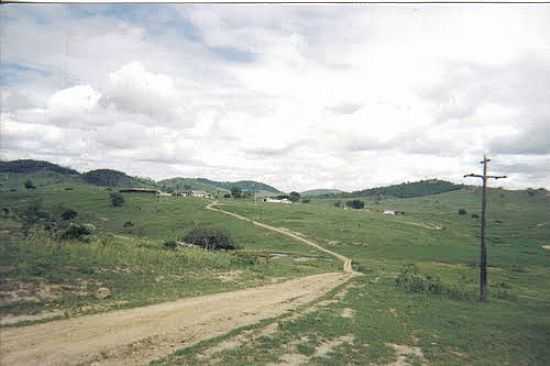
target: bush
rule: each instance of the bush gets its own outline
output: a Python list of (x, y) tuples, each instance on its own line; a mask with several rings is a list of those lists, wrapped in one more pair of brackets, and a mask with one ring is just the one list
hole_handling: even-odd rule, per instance
[(227, 198), (225, 199), (230, 198), (231, 198), (231, 194), (227, 193), (223, 195), (223, 198)]
[(74, 219), (78, 214), (77, 211), (76, 211), (72, 209), (67, 209), (61, 214), (61, 218), (66, 221)]
[(128, 221), (124, 223), (123, 226), (124, 228), (133, 227), (134, 225), (135, 224), (131, 221)]
[(420, 273), (415, 265), (411, 264), (404, 267), (396, 278), (395, 281), (395, 285), (408, 291), (408, 292), (429, 294), (436, 295), (444, 295), (452, 299), (459, 300), (472, 300), (475, 298), (475, 294), (467, 290), (464, 284), (468, 281), (463, 276), (460, 283), (450, 286), (447, 285), (442, 282), (439, 277), (434, 277)]
[(365, 205), (364, 201), (356, 199), (354, 200), (346, 201), (346, 206), (355, 209), (362, 209), (366, 206)]
[(335, 203), (334, 201), (334, 206), (340, 208), (342, 204), (342, 202), (340, 201), (336, 201)]
[(73, 240), (90, 241), (92, 235), (95, 233), (96, 229), (94, 225), (90, 224), (79, 224), (71, 223), (67, 228), (61, 235), (60, 238), (63, 240)]
[(168, 240), (170, 241), (166, 241), (163, 243), (163, 247), (167, 249), (174, 250), (177, 248), (177, 242), (173, 240)]
[(72, 191), (74, 189), (71, 187), (65, 187), (64, 190), (68, 191)]
[(29, 189), (34, 189), (37, 187), (33, 184), (32, 180), (28, 179), (27, 179), (24, 184), (24, 186), (25, 188), (31, 190)]
[(289, 193), (289, 200), (293, 202), (296, 202), (300, 200), (300, 194), (298, 192), (294, 191)]
[(233, 242), (230, 236), (226, 233), (222, 231), (214, 229), (204, 228), (195, 228), (184, 237), (184, 241), (188, 243), (194, 244), (208, 250), (233, 250), (238, 248)]
[(125, 200), (122, 194), (118, 192), (113, 192), (115, 193), (110, 193), (110, 195), (111, 203), (113, 207), (120, 207), (124, 205)]
[(478, 219), (479, 217), (479, 215), (477, 214), (472, 214), (471, 217), (475, 219)]
[(236, 187), (236, 186), (231, 188), (231, 194), (233, 197), (234, 198), (241, 198), (242, 194), (242, 191), (240, 187)]
[(303, 200), (302, 198), (302, 203), (306, 203), (306, 204), (311, 202), (311, 199), (305, 198)]
[(462, 208), (461, 207), (458, 211), (458, 214), (461, 215), (466, 215), (467, 213), (466, 209)]

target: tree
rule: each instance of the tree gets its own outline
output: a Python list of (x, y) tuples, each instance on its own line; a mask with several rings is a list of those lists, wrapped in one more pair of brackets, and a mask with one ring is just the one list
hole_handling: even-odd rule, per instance
[(242, 191), (240, 187), (235, 186), (231, 188), (231, 194), (233, 198), (241, 198), (242, 194)]
[(300, 194), (298, 192), (294, 191), (291, 191), (289, 195), (289, 200), (293, 202), (296, 202), (300, 200)]
[(32, 190), (30, 189), (34, 189), (37, 187), (33, 184), (32, 180), (28, 179), (27, 179), (24, 184), (24, 187), (27, 189)]
[(350, 207), (354, 209), (363, 209), (365, 205), (364, 201), (356, 199), (353, 200), (347, 201), (346, 202), (346, 206)]
[(66, 209), (61, 215), (61, 218), (66, 221), (74, 219), (78, 214), (77, 211), (74, 210), (69, 208), (70, 209)]
[(112, 192), (114, 193), (110, 193), (110, 197), (112, 206), (115, 207), (120, 207), (124, 205), (125, 200), (122, 194), (118, 192)]

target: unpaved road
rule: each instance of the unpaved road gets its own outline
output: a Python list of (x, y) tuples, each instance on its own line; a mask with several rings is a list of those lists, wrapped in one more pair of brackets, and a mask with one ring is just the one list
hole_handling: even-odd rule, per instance
[(267, 229), (286, 235), (335, 256), (344, 262), (344, 272), (315, 275), (266, 286), (186, 299), (138, 308), (51, 322), (23, 327), (0, 329), (0, 365), (6, 365), (142, 365), (202, 340), (224, 334), (238, 327), (253, 324), (261, 320), (274, 317), (313, 301), (338, 286), (348, 281), (353, 275), (351, 260), (321, 247), (317, 244), (285, 230), (266, 225), (214, 207), (215, 202), (206, 207), (211, 210), (225, 213)]
[(279, 228), (259, 222), (235, 213), (231, 212), (215, 207), (219, 203), (215, 201), (206, 206), (206, 208), (212, 211), (223, 213), (239, 219), (245, 221), (249, 222), (259, 227), (285, 235), (315, 248), (330, 255), (335, 257), (343, 262), (343, 271), (346, 273), (352, 273), (352, 261), (348, 258), (335, 252), (329, 250), (323, 247), (317, 243), (309, 239), (307, 239), (293, 232), (283, 228)]

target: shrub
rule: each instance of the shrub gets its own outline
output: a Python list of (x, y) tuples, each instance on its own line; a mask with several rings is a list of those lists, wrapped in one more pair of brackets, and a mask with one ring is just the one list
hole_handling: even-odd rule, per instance
[(461, 215), (466, 215), (467, 213), (466, 209), (462, 208), (461, 207), (458, 211), (458, 214)]
[(76, 211), (72, 209), (67, 209), (61, 214), (61, 218), (66, 221), (74, 219), (78, 214), (77, 211)]
[(133, 227), (134, 225), (135, 224), (131, 221), (126, 221), (123, 225), (124, 228)]
[(302, 203), (310, 203), (311, 201), (311, 199), (305, 198), (303, 200), (302, 198)]
[(396, 278), (395, 281), (395, 285), (408, 291), (408, 292), (429, 294), (436, 295), (444, 295), (450, 298), (458, 300), (472, 300), (475, 298), (475, 294), (469, 291), (465, 286), (467, 279), (463, 276), (460, 283), (450, 286), (447, 285), (442, 282), (439, 277), (434, 277), (420, 273), (415, 265), (411, 264), (404, 267)]
[(222, 231), (214, 229), (204, 228), (196, 228), (191, 231), (184, 237), (184, 241), (188, 243), (194, 244), (208, 250), (233, 250), (238, 248), (233, 242), (230, 236), (226, 233)]
[(167, 249), (174, 250), (177, 248), (177, 242), (173, 240), (170, 240), (163, 242), (163, 247)]
[(355, 209), (362, 209), (366, 206), (365, 205), (364, 201), (356, 199), (353, 200), (347, 201), (346, 202), (346, 206)]
[(293, 202), (296, 202), (300, 200), (300, 194), (298, 192), (294, 191), (289, 193), (289, 200)]
[(115, 193), (110, 193), (110, 195), (111, 203), (113, 207), (120, 207), (124, 205), (125, 200), (122, 194), (118, 192), (113, 192)]
[(65, 187), (64, 190), (68, 191), (72, 191), (74, 189), (71, 187)]
[(478, 219), (479, 217), (479, 215), (477, 214), (472, 214), (471, 217), (475, 219)]
[(79, 224), (71, 223), (67, 228), (61, 235), (60, 238), (63, 240), (75, 240), (90, 241), (92, 235), (95, 233), (96, 229), (94, 225), (90, 224)]
[(231, 198), (231, 194), (227, 193), (222, 196), (225, 198)]
[(242, 191), (240, 187), (237, 187), (235, 186), (231, 188), (231, 194), (233, 197), (234, 198), (241, 198), (242, 194)]
[(37, 187), (33, 184), (32, 180), (28, 179), (27, 179), (24, 184), (24, 186), (25, 188), (31, 190), (29, 189), (34, 189)]
[(334, 206), (340, 208), (342, 204), (342, 202), (340, 201), (336, 201), (335, 203), (334, 201)]

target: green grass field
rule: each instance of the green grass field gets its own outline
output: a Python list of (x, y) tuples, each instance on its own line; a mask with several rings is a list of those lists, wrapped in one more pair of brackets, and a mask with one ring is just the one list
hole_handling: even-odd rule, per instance
[[(108, 190), (86, 185), (73, 185), (73, 190), (66, 191), (63, 186), (52, 185), (29, 192), (1, 192), (2, 205), (13, 212), (0, 218), (0, 267), (2, 271), (0, 315), (32, 314), (44, 311), (62, 311), (69, 314), (86, 313), (136, 306), (185, 297), (260, 285), (275, 280), (338, 270), (338, 263), (323, 253), (274, 233), (269, 232), (222, 214), (205, 210), (208, 199), (177, 199), (170, 197), (158, 200), (153, 196), (138, 194), (125, 194), (126, 204), (121, 207), (111, 207)], [(13, 213), (37, 200), (41, 201), (43, 208), (58, 216), (67, 207), (75, 210), (79, 213), (74, 221), (78, 223), (91, 223), (97, 227), (97, 239), (89, 243), (74, 241), (61, 242), (52, 239), (42, 231), (34, 232), (30, 238), (22, 238), (20, 225)], [(235, 252), (209, 252), (199, 249), (166, 250), (162, 245), (164, 241), (177, 239), (194, 228), (203, 226), (223, 229), (242, 249)], [(99, 286), (112, 289), (113, 297), (107, 300), (98, 300), (92, 295)], [(276, 258), (266, 259), (273, 252), (287, 254)], [(10, 299), (9, 294), (15, 292), (20, 299)], [(307, 261), (296, 260), (303, 256), (313, 257)], [(133, 226), (123, 225), (130, 220)]]
[[(491, 190), (489, 194), (488, 233), (490, 298), (487, 304), (477, 302), (479, 238), (479, 211), (480, 191), (468, 189), (418, 198), (366, 201), (366, 210), (336, 208), (332, 199), (314, 199), (308, 204), (282, 205), (231, 199), (219, 201), (224, 209), (276, 226), (299, 232), (329, 248), (353, 259), (354, 268), (362, 273), (347, 289), (339, 289), (310, 309), (242, 329), (178, 352), (154, 364), (161, 365), (206, 365), (215, 361), (225, 365), (256, 365), (296, 361), (314, 365), (373, 364), (377, 365), (398, 362), (414, 365), (547, 365), (550, 361), (550, 251), (542, 247), (550, 244), (550, 198), (543, 190), (530, 195), (525, 191)], [(69, 314), (96, 312), (257, 285), (279, 278), (289, 278), (339, 269), (338, 263), (313, 249), (231, 217), (206, 210), (207, 200), (166, 198), (158, 200), (150, 196), (126, 194), (126, 205), (112, 208), (104, 188), (75, 184), (70, 192), (61, 183), (37, 188), (34, 192), (1, 192), (2, 206), (13, 208), (22, 207), (37, 199), (52, 213), (70, 207), (79, 212), (76, 222), (95, 224), (100, 234), (92, 243), (69, 242), (59, 243), (40, 235), (24, 240), (18, 234), (19, 224), (8, 215), (0, 220), (2, 240), (0, 263), (3, 291), (17, 282), (66, 289), (62, 296), (3, 305), (0, 310), (4, 314), (18, 314), (60, 309)], [(163, 241), (179, 237), (195, 227), (204, 225), (226, 230), (242, 248), (240, 256), (229, 252), (214, 253), (190, 249), (172, 251), (161, 248)], [(425, 283), (436, 283), (443, 291), (397, 287), (395, 279), (408, 264), (414, 264)], [(113, 298), (98, 301), (91, 295), (98, 286), (113, 288)], [(255, 255), (267, 252), (285, 252), (291, 255), (266, 262), (256, 259)], [(386, 209), (405, 211), (405, 215), (389, 216), (381, 214)], [(295, 256), (315, 256), (315, 260), (304, 262), (294, 261)], [(267, 334), (262, 327), (275, 325)], [(458, 215), (462, 207), (468, 214)], [(216, 352), (206, 357), (210, 348)], [(128, 220), (133, 226), (123, 227)]]
[[(286, 205), (227, 202), (224, 208), (276, 226), (281, 226), (300, 232), (353, 259), (356, 268), (366, 275), (355, 279), (356, 286), (348, 291), (341, 301), (327, 305), (296, 319), (278, 321), (279, 331), (267, 337), (256, 338), (242, 347), (223, 351), (217, 356), (226, 364), (261, 364), (286, 361), (286, 357), (307, 359), (307, 364), (381, 364), (397, 360), (392, 344), (416, 346), (422, 351), (422, 358), (412, 351), (402, 356), (411, 364), (460, 365), (547, 365), (550, 361), (550, 351), (547, 346), (550, 334), (550, 252), (541, 247), (550, 243), (550, 198), (541, 193), (531, 196), (524, 191), (491, 190), (489, 197), (488, 224), (490, 301), (481, 305), (477, 300), (479, 240), (479, 220), (471, 216), (479, 211), (479, 192), (463, 190), (428, 197), (367, 202), (367, 210), (346, 210), (334, 207), (334, 200), (314, 200), (308, 204)], [(424, 276), (438, 277), (449, 293), (435, 294), (426, 291), (410, 292), (395, 286), (395, 278), (405, 264), (414, 264)], [(196, 356), (201, 352), (200, 347), (193, 351), (183, 352), (166, 360), (166, 364), (200, 364)], [(354, 340), (335, 347), (321, 357), (314, 350), (341, 337)], [(406, 215), (388, 216), (382, 214), (384, 209), (403, 210)], [(344, 309), (353, 314), (351, 318), (341, 316)], [(459, 208), (465, 208), (468, 215), (458, 215)]]

